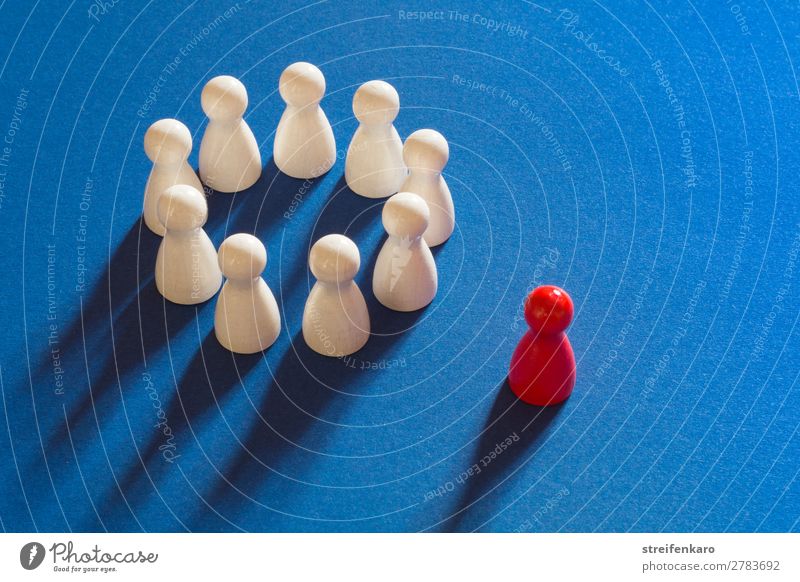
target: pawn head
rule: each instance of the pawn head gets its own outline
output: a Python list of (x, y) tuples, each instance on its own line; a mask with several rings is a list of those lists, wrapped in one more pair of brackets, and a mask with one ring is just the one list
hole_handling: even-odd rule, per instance
[(317, 103), (323, 98), (326, 86), (325, 79), (320, 69), (310, 63), (304, 62), (297, 62), (288, 66), (281, 75), (279, 82), (279, 92), (284, 101), (288, 104), (297, 107), (302, 107)]
[(425, 170), (433, 172), (441, 172), (449, 160), (449, 145), (442, 134), (432, 129), (421, 129), (413, 133), (407, 138), (403, 148), (403, 158), (407, 168)]
[(547, 334), (554, 334), (564, 332), (572, 321), (574, 310), (573, 303), (569, 295), (562, 289), (556, 286), (545, 285), (536, 288), (529, 295), (526, 300), (524, 313), (526, 321), (533, 330)]
[(218, 252), (218, 259), (220, 268), (224, 276), (229, 279), (253, 279), (260, 276), (266, 266), (267, 260), (267, 251), (259, 239), (252, 235), (244, 233), (237, 233), (226, 238), (221, 245)]
[(353, 101), (353, 111), (359, 122), (373, 124), (385, 124), (392, 123), (399, 113), (400, 102), (398, 93), (390, 84), (379, 80), (374, 80), (361, 85), (355, 94)]
[(408, 192), (400, 192), (387, 199), (382, 214), (382, 221), (385, 229), (389, 235), (413, 239), (422, 236), (428, 226), (430, 217), (430, 210), (425, 200), (416, 194)]
[(310, 269), (315, 277), (320, 281), (332, 283), (342, 283), (353, 279), (359, 270), (360, 264), (360, 256), (358, 248), (353, 241), (344, 235), (336, 234), (330, 234), (319, 239), (312, 247), (309, 258)]
[(145, 133), (144, 142), (145, 153), (153, 163), (176, 164), (187, 160), (192, 148), (192, 139), (190, 131), (184, 124), (177, 120), (168, 118), (159, 120), (152, 124)]
[(194, 187), (182, 183), (168, 188), (159, 196), (157, 206), (158, 217), (166, 229), (178, 231), (192, 230), (203, 226), (207, 219), (207, 205), (204, 195)]
[(247, 92), (243, 84), (237, 79), (231, 76), (224, 75), (213, 78), (205, 85), (201, 95), (201, 106), (206, 115), (213, 120), (227, 120), (242, 117), (248, 105), (248, 99)]

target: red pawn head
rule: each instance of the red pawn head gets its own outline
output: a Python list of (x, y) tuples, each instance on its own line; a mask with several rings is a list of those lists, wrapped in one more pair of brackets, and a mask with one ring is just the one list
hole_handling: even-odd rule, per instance
[(529, 294), (526, 300), (524, 313), (526, 321), (533, 330), (546, 334), (552, 334), (564, 332), (572, 321), (574, 310), (573, 302), (568, 294), (561, 288), (550, 285), (545, 285), (537, 288)]
[(525, 318), (531, 328), (520, 341), (512, 356), (508, 381), (513, 392), (526, 403), (542, 406), (557, 404), (569, 397), (575, 384), (576, 370), (574, 356), (571, 345), (564, 332), (572, 321), (574, 307), (570, 297), (562, 288), (547, 285), (536, 288), (527, 298), (525, 306)]

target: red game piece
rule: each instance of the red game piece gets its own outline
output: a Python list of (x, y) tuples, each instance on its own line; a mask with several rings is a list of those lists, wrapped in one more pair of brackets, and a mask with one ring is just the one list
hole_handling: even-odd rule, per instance
[(520, 341), (512, 356), (508, 379), (510, 387), (517, 397), (526, 403), (541, 406), (558, 404), (570, 396), (574, 387), (576, 378), (576, 366), (573, 351), (565, 332), (572, 320), (574, 309), (570, 296), (560, 287), (546, 285), (537, 288), (527, 297), (525, 307), (525, 319), (531, 328)]

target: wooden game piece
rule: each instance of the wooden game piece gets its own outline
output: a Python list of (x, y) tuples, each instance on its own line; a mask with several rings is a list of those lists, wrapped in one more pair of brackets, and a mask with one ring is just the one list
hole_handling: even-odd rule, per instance
[(430, 219), (428, 227), (423, 235), (426, 243), (431, 247), (444, 243), (453, 233), (455, 222), (455, 211), (451, 194), (442, 172), (449, 159), (449, 146), (444, 137), (437, 131), (430, 129), (421, 129), (411, 134), (406, 140), (403, 150), (403, 159), (410, 172), (400, 191), (415, 193), (425, 200), (430, 210)]
[(222, 276), (219, 268), (216, 251), (212, 242), (202, 228), (207, 218), (207, 207), (204, 195), (192, 186), (180, 184), (171, 187), (161, 194), (158, 201), (158, 216), (165, 228), (165, 233), (158, 250), (155, 271), (155, 280), (158, 291), (169, 301), (180, 304), (198, 304), (210, 299), (218, 290), (222, 282)]
[(209, 121), (201, 142), (199, 157), (199, 172), (203, 183), (217, 191), (230, 193), (244, 190), (255, 184), (262, 172), (261, 159), (256, 139), (243, 116), (248, 104), (247, 92), (243, 84), (236, 78), (229, 76), (219, 76), (210, 80), (203, 89), (201, 97), (201, 105)]
[(298, 62), (287, 67), (280, 77), (279, 86), (280, 94), (287, 105), (277, 128), (274, 141), (273, 154), (275, 164), (282, 172), (294, 178), (307, 179), (315, 178), (327, 172), (336, 162), (336, 147), (334, 135), (330, 124), (320, 104), (325, 92), (325, 79), (319, 68), (307, 62)]
[(339, 233), (321, 237), (312, 247), (309, 258), (309, 266), (317, 281), (310, 293), (304, 309), (302, 329), (303, 337), (311, 349), (325, 356), (337, 357), (352, 354), (365, 346), (370, 334), (370, 319), (365, 300), (354, 279), (360, 265), (359, 250), (353, 241)]
[(383, 198), (398, 192), (406, 176), (407, 172), (402, 155), (402, 142), (393, 124), (399, 112), (399, 97), (397, 92), (389, 83), (376, 80), (365, 83), (356, 91), (353, 101), (353, 111), (360, 124), (353, 137), (348, 149), (345, 167), (345, 176), (347, 184), (354, 193), (370, 198)]
[(281, 327), (281, 320), (278, 305), (272, 292), (261, 275), (267, 263), (267, 252), (260, 240), (254, 236), (242, 232), (228, 237), (221, 245), (218, 253), (220, 270), (226, 279), (218, 298), (215, 313), (215, 334), (219, 342), (227, 349), (233, 352), (243, 354), (252, 354), (269, 348), (278, 337)]
[(373, 290), (376, 297), (383, 305), (393, 310), (406, 312), (420, 309), (428, 305), (436, 295), (438, 284), (438, 275), (433, 255), (422, 236), (428, 226), (430, 213), (427, 204), (420, 196), (407, 192), (401, 192), (391, 197), (385, 204), (382, 214), (383, 225), (389, 236), (378, 255), (373, 275)]
[(155, 233), (163, 237), (165, 230), (157, 215), (157, 205), (160, 195), (168, 188), (177, 184), (186, 184), (202, 191), (202, 185), (196, 174), (187, 161), (192, 149), (192, 140), (190, 131), (184, 124), (175, 119), (161, 119), (152, 124), (145, 133), (144, 148), (146, 154), (153, 164), (145, 189), (143, 215), (146, 226)]

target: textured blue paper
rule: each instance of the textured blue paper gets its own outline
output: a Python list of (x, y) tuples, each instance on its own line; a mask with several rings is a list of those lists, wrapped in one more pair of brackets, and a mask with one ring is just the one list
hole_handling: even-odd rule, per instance
[[(4, 530), (87, 531), (797, 531), (800, 518), (798, 348), (800, 209), (798, 203), (798, 14), (777, 2), (566, 3), (240, 2), (4, 3), (0, 9), (0, 140), (2, 258), (0, 464), (0, 519)], [(141, 145), (147, 125), (164, 116), (181, 118), (195, 135), (194, 165), (205, 122), (198, 99), (204, 82), (218, 74), (237, 75), (249, 89), (248, 120), (260, 144), (266, 170), (254, 188), (235, 195), (211, 194), (207, 230), (217, 246), (230, 232), (255, 232), (269, 249), (266, 279), (279, 300), (285, 327), (276, 344), (261, 356), (233, 356), (213, 339), (214, 300), (196, 308), (165, 304), (153, 286), (153, 266), (159, 239), (138, 223), (149, 166)], [(343, 183), (344, 153), (356, 126), (350, 106), (357, 85), (378, 77), (395, 85), (402, 99), (396, 127), (403, 138), (422, 126), (440, 130), (451, 143), (446, 175), (457, 208), (457, 231), (436, 253), (441, 289), (433, 304), (417, 315), (392, 313), (375, 302), (369, 283), (383, 235), (379, 202), (355, 196)], [(375, 337), (351, 360), (326, 359), (310, 352), (300, 337), (301, 313), (311, 280), (305, 259), (311, 242), (333, 231), (353, 237), (363, 254), (358, 281), (368, 300)], [(541, 410), (516, 403), (504, 382), (510, 353), (525, 330), (520, 311), (525, 291), (544, 282), (567, 288), (577, 307), (569, 334), (579, 363), (576, 391), (562, 407)], [(299, 59), (316, 63), (327, 77), (324, 108), (334, 128), (341, 159), (328, 174), (310, 184), (282, 176), (271, 161), (272, 136), (283, 108), (276, 82), (284, 67)]]

